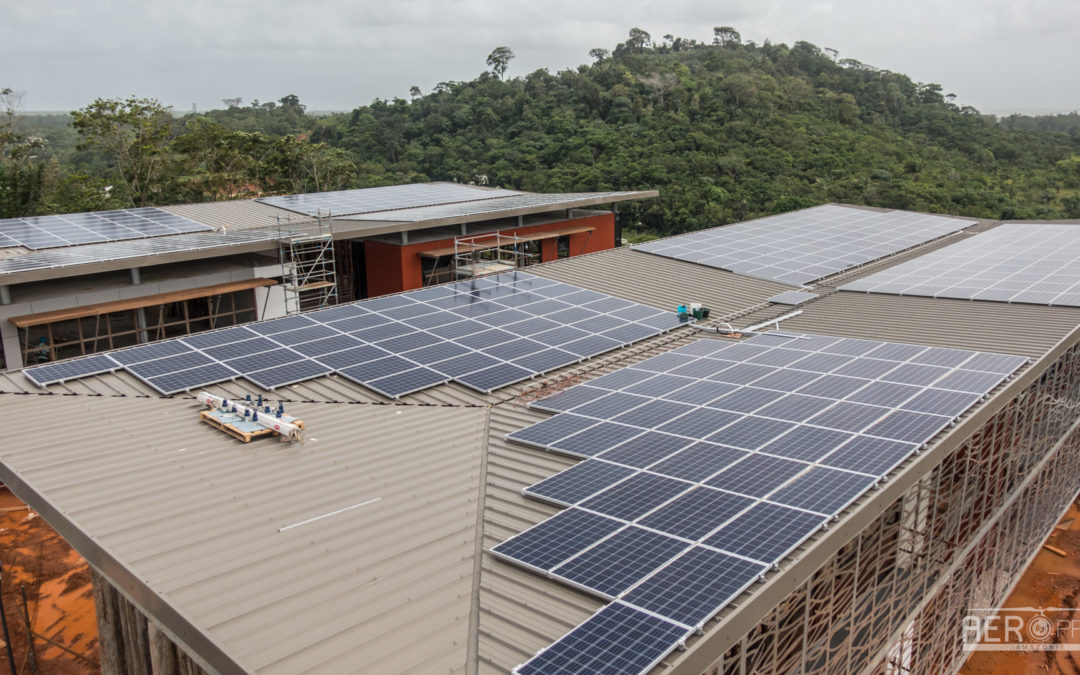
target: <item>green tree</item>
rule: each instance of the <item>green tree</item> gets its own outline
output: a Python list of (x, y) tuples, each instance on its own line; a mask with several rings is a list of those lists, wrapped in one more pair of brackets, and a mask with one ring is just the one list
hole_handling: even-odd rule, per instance
[(73, 113), (74, 126), (81, 136), (80, 148), (101, 153), (109, 162), (112, 173), (123, 183), (127, 197), (135, 206), (143, 206), (159, 200), (161, 194), (168, 191), (166, 170), (169, 165), (168, 145), (171, 138), (173, 118), (170, 108), (153, 99), (131, 97), (125, 100), (98, 99), (86, 107)]
[(714, 39), (713, 43), (722, 47), (733, 47), (741, 44), (741, 37), (740, 32), (729, 26), (714, 27)]
[(487, 65), (491, 67), (494, 74), (501, 80), (506, 72), (509, 63), (515, 56), (514, 52), (508, 47), (504, 46), (498, 46), (488, 56), (486, 60)]

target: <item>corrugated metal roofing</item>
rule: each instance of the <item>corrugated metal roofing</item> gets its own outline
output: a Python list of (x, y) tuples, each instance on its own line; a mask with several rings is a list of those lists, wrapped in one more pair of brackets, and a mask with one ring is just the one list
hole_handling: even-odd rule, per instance
[[(955, 300), (842, 292), (836, 292), (801, 306), (803, 313), (780, 323), (783, 330), (816, 333), (1017, 354), (1038, 358), (1080, 325), (1080, 308), (1058, 308), (980, 301)], [(744, 318), (738, 327), (764, 321), (791, 311), (790, 307), (777, 307), (757, 312)]]
[(251, 229), (275, 227), (280, 223), (300, 224), (314, 222), (312, 218), (299, 215), (290, 211), (248, 199), (190, 204), (160, 207), (166, 211), (214, 227), (229, 230)]
[[(476, 543), (486, 409), (297, 405), (287, 411), (304, 419), (310, 431), (305, 444), (282, 445), (273, 441), (242, 444), (197, 421), (197, 407), (191, 401), (97, 397), (3, 396), (10, 437), (31, 441), (0, 446), (0, 478), (16, 486), (27, 483), (50, 500), (65, 521), (93, 534), (98, 551), (82, 551), (98, 567), (109, 557), (133, 573), (125, 590), (146, 607), (149, 600), (166, 603), (230, 655), (240, 669), (263, 673), (336, 672), (464, 672), (476, 558)], [(72, 471), (71, 449), (79, 448), (80, 468)], [(42, 419), (64, 420), (42, 434)], [(288, 527), (342, 509), (349, 510), (293, 527)], [(54, 523), (64, 533), (72, 526)]]
[(572, 257), (529, 268), (530, 272), (553, 279), (600, 291), (659, 308), (674, 311), (679, 304), (700, 302), (710, 309), (712, 320), (743, 312), (764, 302), (768, 297), (794, 288), (788, 285), (744, 276), (691, 263), (653, 255), (623, 247), (582, 256)]
[[(506, 672), (586, 618), (603, 603), (594, 598), (498, 561), (479, 552), (549, 516), (554, 508), (521, 496), (521, 488), (558, 472), (573, 461), (505, 442), (504, 435), (541, 417), (523, 406), (529, 392), (550, 381), (572, 384), (707, 334), (688, 328), (484, 397), (454, 384), (407, 396), (397, 406), (343, 379), (319, 378), (267, 395), (297, 401), (288, 411), (306, 418), (311, 440), (301, 447), (261, 441), (245, 446), (197, 422), (192, 400), (159, 398), (137, 379), (119, 372), (52, 386), (43, 397), (18, 373), (0, 374), (0, 405), (13, 424), (11, 438), (27, 441), (0, 445), (0, 479), (12, 479), (23, 496), (35, 497), (46, 518), (64, 533), (89, 532), (95, 539), (68, 537), (119, 585), (149, 582), (146, 590), (164, 594), (141, 605), (160, 620), (187, 621), (191, 631), (173, 631), (183, 640), (233, 656), (241, 669), (255, 672), (354, 671)], [(1042, 356), (1064, 339), (1076, 339), (1080, 309), (827, 292), (782, 324), (783, 329)], [(765, 299), (790, 287), (621, 248), (532, 267), (531, 272), (662, 308), (702, 301), (717, 319), (728, 314), (738, 328), (792, 311), (791, 307), (767, 304)], [(288, 542), (268, 530), (365, 499), (376, 492), (387, 501), (312, 523), (311, 535)], [(765, 600), (748, 593), (722, 616), (745, 616)], [(231, 396), (259, 391), (243, 382), (211, 388)], [(781, 572), (762, 587), (773, 589), (795, 584)], [(41, 431), (38, 420), (59, 418), (71, 423)], [(693, 648), (668, 657), (670, 666), (684, 665)], [(889, 481), (889, 489), (900, 489), (907, 476), (905, 468)], [(831, 547), (843, 533), (844, 522), (821, 542)], [(718, 622), (696, 645), (728, 626)], [(197, 643), (203, 633), (214, 642)]]

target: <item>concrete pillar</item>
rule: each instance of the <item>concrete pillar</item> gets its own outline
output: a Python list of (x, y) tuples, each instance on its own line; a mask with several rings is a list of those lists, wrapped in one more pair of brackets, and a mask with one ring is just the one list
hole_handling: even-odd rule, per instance
[(8, 305), (12, 303), (10, 291), (10, 287), (7, 285), (0, 285), (0, 305)]
[(467, 223), (461, 223), (460, 226), (460, 235), (463, 236), (467, 236), (468, 234), (467, 227)]
[(140, 343), (146, 343), (150, 341), (148, 333), (146, 329), (147, 325), (145, 312), (145, 308), (140, 307), (136, 309), (136, 320), (138, 332), (138, 338)]
[(130, 268), (131, 280), (132, 285), (141, 285), (141, 273), (140, 268), (136, 267)]
[(401, 243), (402, 245), (406, 245), (409, 243), (408, 232), (403, 230), (400, 234), (401, 238)]

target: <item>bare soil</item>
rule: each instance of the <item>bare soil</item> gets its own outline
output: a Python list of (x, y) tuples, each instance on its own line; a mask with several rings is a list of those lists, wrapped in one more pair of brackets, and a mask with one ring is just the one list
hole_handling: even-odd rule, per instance
[[(0, 560), (3, 564), (2, 599), (19, 675), (30, 675), (27, 632), (23, 616), (20, 586), (25, 587), (32, 631), (86, 657), (82, 659), (37, 637), (34, 641), (38, 671), (43, 675), (86, 675), (99, 673), (95, 609), (88, 565), (44, 520), (28, 509), (5, 487), (0, 487)], [(0, 649), (0, 672), (7, 672), (7, 656)]]
[[(1064, 551), (1066, 555), (1062, 556), (1046, 548), (1041, 548), (1004, 604), (1003, 608), (1069, 608), (1074, 611), (1046, 613), (1047, 617), (1055, 621), (1073, 621), (1075, 625), (1080, 625), (1080, 551), (1080, 510), (1075, 502), (1044, 543)], [(960, 671), (961, 675), (1013, 675), (1017, 673), (1049, 673), (1065, 675), (1080, 675), (1080, 653), (1072, 651), (1039, 651), (1025, 652), (1003, 651), (975, 651)], [(1080, 643), (1080, 631), (1065, 631), (1062, 635), (1049, 638), (1050, 642), (1067, 643)], [(1024, 640), (1037, 644), (1039, 640), (1032, 640), (1025, 634)]]

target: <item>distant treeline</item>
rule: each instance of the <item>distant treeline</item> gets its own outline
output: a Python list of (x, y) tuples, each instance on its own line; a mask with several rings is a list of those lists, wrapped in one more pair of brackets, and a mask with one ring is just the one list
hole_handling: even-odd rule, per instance
[(312, 116), (294, 95), (270, 102), (225, 99), (223, 109), (177, 115), (151, 99), (98, 100), (70, 116), (20, 117), (11, 110), (0, 131), (0, 216), (236, 198), (271, 192), (298, 192), (435, 180), (471, 182), (542, 192), (659, 189), (661, 198), (624, 206), (624, 221), (656, 234), (680, 232), (831, 201), (991, 218), (1080, 218), (1080, 140), (1076, 114), (1041, 117), (1010, 116), (1001, 120), (955, 104), (939, 85), (919, 83), (801, 41), (793, 45), (744, 42), (732, 27), (717, 27), (706, 42), (667, 35), (657, 40), (638, 28), (612, 49), (592, 49), (591, 63), (553, 74), (543, 69), (518, 77), (506, 77), (514, 52), (501, 46), (488, 57), (489, 69), (470, 81), (441, 83), (429, 94), (412, 87), (407, 98), (379, 100), (346, 113)]

